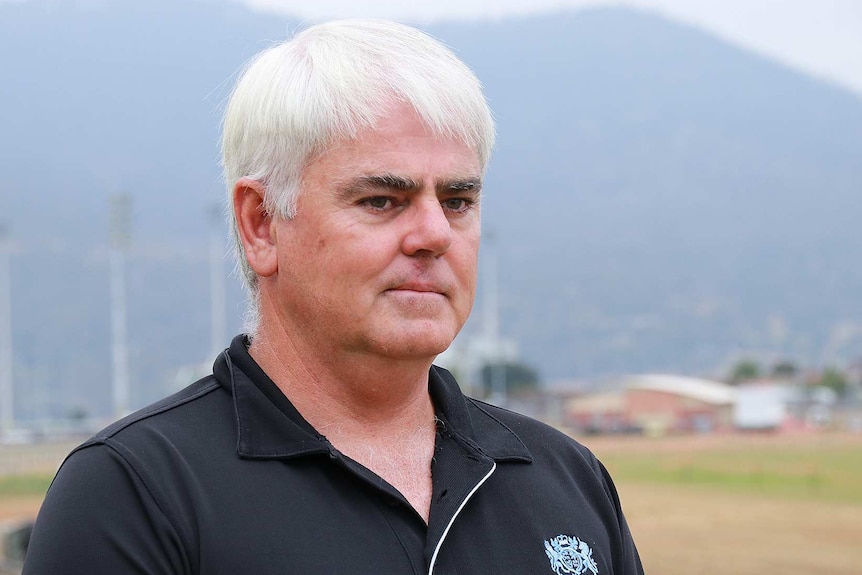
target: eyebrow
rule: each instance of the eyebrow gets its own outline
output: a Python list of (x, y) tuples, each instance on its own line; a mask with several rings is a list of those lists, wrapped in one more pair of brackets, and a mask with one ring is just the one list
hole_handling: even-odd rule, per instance
[[(372, 190), (386, 190), (404, 192), (418, 192), (422, 187), (422, 182), (408, 177), (388, 173), (373, 175), (361, 176), (353, 180), (343, 188), (343, 196), (348, 197)], [(438, 194), (449, 194), (465, 193), (479, 194), (482, 185), (481, 178), (475, 177), (453, 178), (437, 182), (435, 187)]]
[(438, 193), (461, 193), (465, 192), (477, 194), (481, 191), (482, 185), (481, 178), (475, 177), (471, 178), (447, 180), (448, 181), (439, 182), (436, 187)]
[(361, 188), (386, 189), (401, 191), (412, 191), (417, 190), (421, 187), (421, 183), (409, 178), (392, 174), (381, 174), (358, 177), (354, 182), (354, 186)]

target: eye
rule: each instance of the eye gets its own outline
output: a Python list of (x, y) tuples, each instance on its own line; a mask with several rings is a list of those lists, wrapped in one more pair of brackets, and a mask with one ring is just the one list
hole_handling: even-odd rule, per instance
[(393, 204), (392, 198), (384, 196), (373, 196), (375, 197), (364, 198), (360, 203), (371, 208), (375, 210), (385, 210), (391, 208)]
[(442, 202), (443, 206), (448, 210), (455, 212), (462, 212), (466, 211), (472, 207), (473, 201), (463, 198), (450, 198)]

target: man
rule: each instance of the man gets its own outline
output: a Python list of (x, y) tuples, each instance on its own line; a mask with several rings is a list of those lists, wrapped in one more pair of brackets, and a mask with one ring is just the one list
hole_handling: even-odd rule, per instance
[(72, 453), (57, 474), (36, 524), (24, 574), (335, 574), (635, 574), (643, 571), (609, 476), (590, 451), (537, 421), (464, 397), (450, 374), (431, 365), (465, 323), (474, 298), (480, 231), (480, 190), (494, 135), (493, 121), (476, 77), (442, 45), (413, 29), (384, 21), (344, 21), (315, 26), (263, 53), (246, 69), (229, 102), (224, 125), (224, 166), (239, 260), (251, 295), (250, 329), (215, 361), (214, 374), (167, 399), (109, 427)]

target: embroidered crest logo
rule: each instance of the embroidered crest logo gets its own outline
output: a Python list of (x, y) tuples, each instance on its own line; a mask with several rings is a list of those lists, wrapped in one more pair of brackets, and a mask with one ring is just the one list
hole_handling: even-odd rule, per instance
[(581, 575), (590, 572), (594, 575), (599, 575), (598, 567), (592, 556), (593, 552), (586, 542), (580, 540), (576, 537), (572, 537), (565, 535), (559, 535), (544, 542), (546, 554), (550, 562), (551, 567), (556, 575)]

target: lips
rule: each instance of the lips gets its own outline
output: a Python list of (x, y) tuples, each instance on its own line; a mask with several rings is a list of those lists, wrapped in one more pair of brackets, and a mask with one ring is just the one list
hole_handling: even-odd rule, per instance
[(386, 290), (387, 291), (407, 291), (425, 293), (436, 293), (444, 296), (447, 290), (443, 287), (435, 283), (422, 281), (409, 281), (397, 285)]

